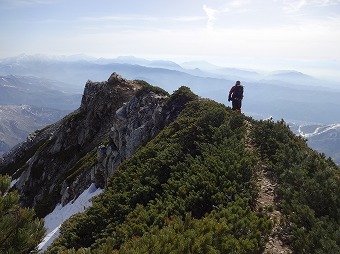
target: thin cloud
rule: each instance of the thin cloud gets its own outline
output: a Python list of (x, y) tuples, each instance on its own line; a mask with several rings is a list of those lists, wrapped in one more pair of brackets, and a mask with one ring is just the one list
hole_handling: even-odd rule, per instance
[(216, 16), (218, 12), (217, 10), (210, 8), (205, 5), (204, 4), (203, 9), (205, 12), (208, 18), (207, 24), (207, 28), (213, 28), (214, 23), (217, 18), (216, 17)]
[(284, 3), (284, 8), (283, 6), (284, 11), (288, 12), (292, 12), (292, 13), (300, 11), (307, 3), (306, 0), (289, 0), (285, 0)]
[(217, 20), (219, 15), (226, 13), (235, 12), (241, 13), (242, 12), (246, 12), (249, 10), (245, 7), (251, 2), (248, 0), (236, 0), (229, 2), (229, 3), (219, 7), (218, 9), (216, 8), (207, 7), (207, 5), (202, 6), (206, 14), (208, 19), (207, 22), (207, 28), (213, 28)]

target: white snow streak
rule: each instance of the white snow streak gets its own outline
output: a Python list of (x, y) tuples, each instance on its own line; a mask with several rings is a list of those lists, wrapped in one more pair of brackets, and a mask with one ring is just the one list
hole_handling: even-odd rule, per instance
[(304, 126), (300, 126), (298, 130), (299, 134), (300, 135), (305, 138), (309, 138), (315, 136), (325, 133), (331, 130), (335, 130), (340, 129), (340, 124), (331, 124), (333, 125), (328, 125), (319, 127), (314, 130), (314, 132), (310, 133), (304, 133), (300, 128)]
[(19, 178), (12, 180), (10, 184), (10, 188), (11, 188), (18, 182)]
[(85, 208), (91, 206), (92, 202), (91, 203), (91, 198), (100, 194), (103, 190), (96, 187), (94, 183), (86, 190), (75, 200), (70, 202), (64, 206), (58, 203), (53, 212), (49, 214), (45, 218), (45, 226), (47, 234), (43, 241), (38, 246), (39, 250), (44, 251), (46, 250), (48, 246), (52, 244), (53, 240), (59, 236), (60, 232), (59, 230), (62, 223), (76, 213), (83, 212)]

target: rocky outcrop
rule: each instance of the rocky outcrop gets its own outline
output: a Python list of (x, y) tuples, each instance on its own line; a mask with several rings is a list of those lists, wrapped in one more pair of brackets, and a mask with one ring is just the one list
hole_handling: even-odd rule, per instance
[(35, 135), (33, 141), (23, 144), (3, 160), (0, 165), (0, 170), (4, 172), (11, 170), (11, 172), (17, 171), (16, 176), (20, 176), (16, 186), (22, 197), (22, 203), (27, 206), (33, 206), (39, 216), (43, 216), (52, 210), (58, 202), (65, 204), (76, 197), (93, 182), (99, 187), (104, 188), (109, 178), (120, 163), (131, 156), (141, 146), (153, 137), (163, 128), (176, 118), (188, 101), (194, 99), (179, 92), (169, 96), (165, 91), (152, 87), (144, 82), (125, 80), (114, 72), (106, 82), (87, 82), (85, 88), (80, 108), (56, 124), (42, 132)]

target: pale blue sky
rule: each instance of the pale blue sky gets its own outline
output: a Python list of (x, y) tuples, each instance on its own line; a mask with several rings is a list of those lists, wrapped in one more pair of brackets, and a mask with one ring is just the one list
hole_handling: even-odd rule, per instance
[(1, 45), (0, 58), (17, 55), (22, 53), (31, 54), (67, 55), (83, 53), (92, 56), (110, 58), (122, 55), (131, 55), (153, 59), (160, 58), (181, 61), (193, 59), (210, 61), (221, 65), (249, 68), (285, 68), (317, 71), (323, 69), (323, 74), (338, 75), (340, 64), (340, 0), (232, 0), (228, 1), (216, 0), (123, 0), (0, 0)]

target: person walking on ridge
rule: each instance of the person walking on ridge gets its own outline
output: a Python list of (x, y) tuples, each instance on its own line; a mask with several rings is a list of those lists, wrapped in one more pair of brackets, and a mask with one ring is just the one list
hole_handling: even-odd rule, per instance
[(243, 97), (243, 86), (242, 86), (240, 81), (236, 81), (236, 84), (231, 88), (229, 92), (228, 101), (232, 101), (232, 109), (241, 112), (242, 101)]

